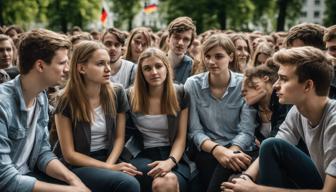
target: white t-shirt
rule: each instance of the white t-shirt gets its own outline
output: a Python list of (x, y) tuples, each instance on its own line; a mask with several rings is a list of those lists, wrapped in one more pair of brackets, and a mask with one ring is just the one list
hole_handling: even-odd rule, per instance
[(39, 116), (35, 114), (39, 114), (39, 108), (37, 104), (36, 106), (36, 99), (32, 107), (26, 109), (27, 113), (27, 121), (26, 140), (22, 150), (21, 156), (20, 156), (15, 164), (18, 170), (21, 174), (26, 174), (31, 171), (28, 166), (27, 163), (28, 160), (34, 144), (36, 132), (36, 126), (38, 117)]
[(135, 123), (137, 127), (142, 134), (144, 143), (144, 148), (150, 148), (157, 147), (170, 146), (168, 128), (168, 122), (167, 115), (138, 115), (140, 116), (136, 116), (136, 120)]
[(131, 82), (133, 81), (136, 68), (135, 64), (127, 60), (122, 59), (122, 63), (120, 68), (118, 72), (110, 77), (111, 81), (115, 83), (119, 83), (122, 84), (123, 88), (127, 88), (129, 87)]
[(302, 137), (306, 144), (312, 160), (324, 181), (326, 174), (336, 177), (336, 100), (329, 99), (329, 100), (325, 108), (321, 119), (319, 123), (316, 127), (311, 127), (308, 119), (301, 115), (296, 106), (293, 106), (288, 113), (286, 118), (282, 125), (279, 128), (276, 138), (280, 138), (285, 140), (292, 144), (296, 145), (301, 137)]
[(107, 136), (106, 123), (105, 116), (103, 110), (101, 106), (98, 106), (98, 107), (94, 109), (94, 120), (92, 121), (91, 128), (91, 143), (90, 150), (91, 152), (96, 151), (107, 148)]

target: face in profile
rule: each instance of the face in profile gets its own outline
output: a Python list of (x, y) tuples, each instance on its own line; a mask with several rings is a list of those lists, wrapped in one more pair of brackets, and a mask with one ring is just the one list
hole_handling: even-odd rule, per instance
[(143, 60), (141, 64), (141, 70), (145, 79), (146, 82), (148, 83), (149, 87), (159, 87), (163, 86), (165, 81), (167, 77), (167, 68), (163, 62), (162, 61), (162, 60), (157, 57), (153, 56), (152, 56)]
[(99, 49), (95, 51), (94, 51), (92, 55), (87, 62), (88, 63), (82, 64), (78, 64), (78, 68), (80, 73), (82, 74), (84, 78), (86, 83), (103, 84), (111, 83), (110, 82), (110, 75), (111, 71), (109, 63), (110, 63), (110, 58), (108, 53), (107, 50), (103, 49)]
[(299, 104), (303, 100), (305, 91), (305, 85), (300, 83), (299, 84), (298, 77), (295, 73), (296, 68), (295, 66), (287, 65), (280, 65), (280, 67), (278, 71), (278, 74), (279, 78), (274, 85), (274, 89), (276, 90), (277, 95), (279, 98), (279, 103), (284, 104), (295, 104), (293, 105)]
[(45, 64), (44, 67), (44, 73), (40, 75), (42, 75), (44, 79), (44, 80), (48, 85), (49, 86), (53, 86), (61, 84), (67, 77), (69, 71), (68, 56), (68, 50), (64, 48), (61, 48), (56, 51), (54, 56), (51, 61), (50, 64)]

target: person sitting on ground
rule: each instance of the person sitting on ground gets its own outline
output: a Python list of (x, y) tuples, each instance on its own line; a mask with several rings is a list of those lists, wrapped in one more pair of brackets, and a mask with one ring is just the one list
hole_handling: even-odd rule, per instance
[(115, 85), (110, 82), (110, 60), (108, 52), (106, 48), (102, 43), (93, 41), (82, 41), (75, 46), (70, 64), (71, 67), (70, 72), (69, 79), (57, 103), (55, 113), (55, 121), (59, 142), (55, 149), (56, 153), (71, 169), (92, 191), (135, 192), (140, 191), (140, 185), (133, 176), (141, 173), (131, 164), (118, 161), (124, 146), (125, 120), (125, 113), (128, 109), (128, 102), (123, 88), (119, 85)]
[[(259, 157), (240, 177), (235, 179), (231, 182), (225, 182), (222, 186), (222, 191), (229, 192), (249, 192), (264, 191), (271, 192), (275, 191), (279, 192), (292, 191), (315, 191), (332, 192), (336, 191), (336, 147), (335, 143), (336, 139), (336, 101), (328, 98), (328, 93), (333, 73), (331, 62), (322, 51), (313, 47), (308, 46), (277, 51), (274, 56), (274, 62), (281, 65), (278, 72), (279, 78), (274, 87), (279, 98), (279, 103), (294, 105), (289, 112), (285, 120), (281, 126), (275, 138), (269, 138), (262, 143)], [(306, 142), (310, 155), (310, 157), (294, 146), (299, 143), (300, 137)]]
[(44, 90), (59, 83), (65, 77), (65, 73), (69, 70), (68, 61), (68, 51), (71, 45), (66, 36), (42, 29), (37, 29), (26, 33), (21, 39), (18, 50), (20, 75), (13, 80), (0, 85), (0, 187), (0, 191), (20, 191), (24, 192), (37, 191), (42, 191), (46, 192), (50, 191), (77, 191), (83, 192), (89, 190), (76, 175), (67, 169), (56, 157), (51, 151), (50, 145), (48, 141), (48, 131), (47, 127), (48, 119), (48, 100)]

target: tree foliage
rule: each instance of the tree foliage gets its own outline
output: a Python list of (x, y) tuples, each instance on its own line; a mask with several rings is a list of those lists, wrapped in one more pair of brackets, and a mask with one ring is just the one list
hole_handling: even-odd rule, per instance
[(324, 23), (326, 26), (336, 25), (336, 1), (334, 0), (325, 0), (326, 10), (325, 12)]
[(116, 27), (121, 27), (124, 21), (127, 21), (128, 26), (128, 30), (131, 30), (133, 26), (133, 24), (132, 22), (135, 15), (140, 11), (142, 6), (140, 0), (111, 0), (112, 4), (112, 10), (115, 15), (115, 23)]
[(39, 8), (43, 9), (46, 4), (44, 4), (49, 2), (47, 0), (43, 3), (37, 0), (21, 0), (19, 1), (1, 1), (1, 17), (2, 19), (1, 24), (4, 25), (8, 25), (15, 24), (21, 26), (24, 28), (28, 28), (31, 24), (37, 20), (43, 19), (43, 16), (39, 14)]
[(70, 27), (74, 26), (78, 26), (82, 28), (86, 26), (90, 22), (97, 20), (99, 18), (101, 7), (100, 1), (94, 0), (85, 0), (87, 1), (79, 0), (49, 0), (51, 1), (48, 7), (47, 15), (49, 19), (49, 27), (55, 30), (60, 31), (66, 32)]
[(162, 0), (160, 5), (166, 19), (170, 21), (177, 17), (186, 15), (192, 17), (196, 21), (196, 25), (199, 32), (202, 31), (213, 28), (219, 28), (223, 29), (232, 28), (239, 30), (247, 28), (248, 21), (252, 19), (252, 14), (254, 10), (254, 6), (251, 0), (214, 0), (210, 1), (206, 0)]

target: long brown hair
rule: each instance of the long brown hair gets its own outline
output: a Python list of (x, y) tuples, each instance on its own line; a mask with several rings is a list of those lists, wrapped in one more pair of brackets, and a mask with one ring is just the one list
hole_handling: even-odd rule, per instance
[(145, 27), (137, 27), (132, 30), (131, 33), (128, 38), (126, 42), (126, 46), (125, 59), (136, 63), (138, 61), (133, 61), (132, 58), (133, 57), (132, 54), (131, 47), (132, 41), (135, 35), (139, 33), (143, 35), (146, 41), (148, 47), (152, 46), (151, 33), (150, 29)]
[[(56, 108), (56, 112), (60, 112), (64, 110), (67, 105), (69, 105), (71, 110), (71, 114), (75, 122), (79, 121), (92, 123), (92, 114), (93, 110), (90, 105), (85, 93), (86, 88), (85, 83), (83, 76), (77, 69), (77, 64), (86, 64), (96, 50), (103, 49), (107, 50), (102, 43), (93, 41), (88, 41), (84, 40), (76, 45), (73, 52), (70, 63), (70, 70), (69, 79), (59, 100)], [(100, 99), (101, 105), (105, 114), (116, 115), (115, 93), (113, 88), (112, 83), (108, 84), (102, 84), (100, 92)]]
[(134, 86), (131, 90), (131, 107), (133, 112), (137, 112), (148, 113), (149, 109), (149, 86), (144, 77), (142, 70), (142, 65), (144, 60), (151, 57), (155, 57), (161, 60), (165, 66), (167, 70), (167, 74), (166, 79), (164, 82), (163, 96), (161, 102), (161, 113), (171, 115), (176, 115), (180, 109), (179, 104), (173, 82), (171, 65), (170, 65), (165, 53), (159, 49), (151, 47), (147, 49), (142, 53), (140, 54), (139, 59), (136, 76), (135, 79)]

